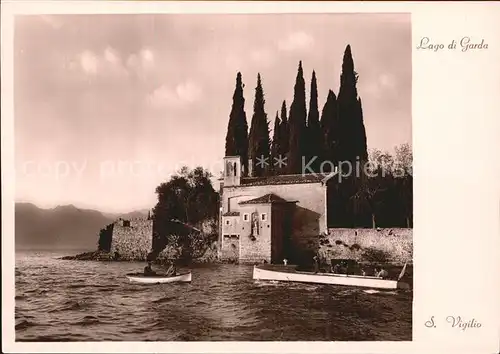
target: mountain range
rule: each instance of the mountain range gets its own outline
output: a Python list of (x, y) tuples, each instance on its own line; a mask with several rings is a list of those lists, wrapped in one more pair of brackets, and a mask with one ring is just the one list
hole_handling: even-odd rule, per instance
[(113, 213), (106, 213), (95, 210), (78, 208), (73, 205), (58, 206), (51, 209), (42, 209), (31, 203), (16, 203), (15, 208), (15, 244), (16, 250), (95, 250), (97, 246), (98, 237), (100, 229), (111, 223), (120, 217), (127, 219), (147, 216), (150, 210), (138, 210), (123, 214)]

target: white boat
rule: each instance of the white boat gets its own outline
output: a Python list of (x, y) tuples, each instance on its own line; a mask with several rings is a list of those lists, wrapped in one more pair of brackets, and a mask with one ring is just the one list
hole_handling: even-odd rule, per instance
[(131, 273), (126, 275), (131, 282), (135, 282), (149, 284), (171, 283), (178, 282), (191, 282), (191, 272), (188, 273), (180, 274), (173, 276), (166, 276), (161, 274), (146, 276), (142, 273)]
[(349, 275), (342, 274), (324, 273), (301, 272), (296, 270), (293, 266), (272, 266), (260, 265), (253, 268), (253, 280), (268, 280), (325, 284), (350, 286), (385, 289), (408, 289), (410, 285), (396, 280), (388, 280), (373, 276)]

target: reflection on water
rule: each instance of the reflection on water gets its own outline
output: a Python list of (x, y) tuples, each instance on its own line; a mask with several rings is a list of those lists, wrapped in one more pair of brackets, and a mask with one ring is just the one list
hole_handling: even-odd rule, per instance
[(212, 340), (265, 341), (290, 340), (294, 341), (321, 340), (333, 341), (374, 340), (378, 341), (411, 340), (412, 291), (368, 293), (361, 289), (322, 285), (252, 281), (252, 266), (234, 265), (193, 265), (193, 280), (191, 284), (165, 284), (149, 285), (129, 283), (124, 274), (141, 270), (144, 265), (140, 263), (115, 262), (111, 263), (71, 261), (59, 260), (60, 254), (40, 253), (18, 253), (16, 257), (16, 341), (208, 341)]

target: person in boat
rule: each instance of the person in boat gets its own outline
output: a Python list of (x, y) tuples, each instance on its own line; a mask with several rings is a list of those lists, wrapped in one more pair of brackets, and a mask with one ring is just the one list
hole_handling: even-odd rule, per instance
[(314, 273), (318, 273), (319, 271), (319, 258), (316, 254), (313, 258), (314, 266)]
[(338, 274), (340, 273), (341, 267), (339, 263), (337, 263), (331, 267), (331, 272), (334, 274)]
[(173, 276), (177, 274), (177, 270), (174, 262), (171, 262), (166, 272), (166, 276)]
[(385, 279), (388, 277), (388, 273), (385, 269), (381, 268), (375, 268), (375, 276), (380, 278)]
[(347, 260), (343, 260), (342, 263), (343, 273), (347, 275), (349, 274), (349, 262)]
[(148, 261), (147, 265), (144, 269), (144, 274), (145, 276), (149, 276), (156, 275), (156, 272), (152, 270), (152, 265), (151, 261)]
[[(347, 266), (344, 260), (342, 260), (335, 262), (332, 261), (331, 272), (335, 274), (347, 274)], [(335, 263), (335, 265), (332, 264)]]

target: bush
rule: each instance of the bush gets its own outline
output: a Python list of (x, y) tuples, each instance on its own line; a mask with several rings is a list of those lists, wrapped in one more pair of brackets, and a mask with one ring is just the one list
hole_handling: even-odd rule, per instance
[(389, 253), (378, 249), (372, 248), (368, 248), (363, 252), (362, 257), (363, 259), (371, 263), (384, 263), (388, 261), (390, 257)]
[(360, 245), (356, 243), (352, 245), (351, 244), (350, 249), (353, 250), (357, 251), (361, 249)]

